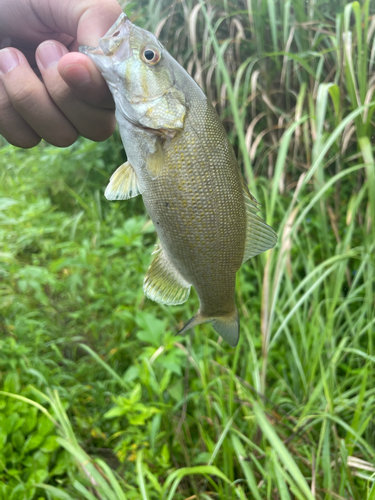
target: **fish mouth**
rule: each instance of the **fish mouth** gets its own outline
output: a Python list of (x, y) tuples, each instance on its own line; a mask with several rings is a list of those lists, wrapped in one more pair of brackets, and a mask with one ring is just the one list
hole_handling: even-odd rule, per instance
[(129, 44), (130, 34), (134, 27), (127, 16), (123, 12), (119, 17), (115, 23), (102, 38), (99, 39), (99, 47), (79, 46), (79, 52), (87, 56), (95, 62), (98, 63), (101, 57), (105, 56), (110, 57), (115, 56), (120, 59), (124, 60), (132, 56), (133, 52)]

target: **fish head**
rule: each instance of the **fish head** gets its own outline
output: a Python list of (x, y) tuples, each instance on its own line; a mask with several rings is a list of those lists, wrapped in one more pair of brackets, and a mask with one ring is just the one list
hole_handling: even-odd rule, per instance
[(183, 128), (186, 106), (185, 94), (176, 86), (174, 74), (178, 65), (153, 34), (132, 24), (125, 14), (121, 14), (116, 22), (99, 42), (99, 46), (95, 48), (89, 47), (80, 47), (80, 51), (89, 57), (97, 67), (106, 81), (114, 97), (117, 112), (136, 125), (157, 130), (163, 130), (176, 131)]

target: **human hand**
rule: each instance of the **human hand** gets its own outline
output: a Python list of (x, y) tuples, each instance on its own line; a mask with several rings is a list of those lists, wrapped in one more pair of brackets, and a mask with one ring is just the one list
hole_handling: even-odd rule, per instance
[(104, 140), (112, 134), (115, 128), (114, 107), (111, 95), (103, 78), (88, 57), (77, 52), (79, 45), (97, 46), (99, 38), (105, 34), (121, 13), (121, 8), (115, 0), (2, 0), (0, 22), (0, 47), (8, 47), (0, 50), (0, 132), (11, 144), (25, 148), (33, 147), (43, 139), (56, 146), (65, 147), (74, 143), (79, 134), (92, 140), (99, 141)]

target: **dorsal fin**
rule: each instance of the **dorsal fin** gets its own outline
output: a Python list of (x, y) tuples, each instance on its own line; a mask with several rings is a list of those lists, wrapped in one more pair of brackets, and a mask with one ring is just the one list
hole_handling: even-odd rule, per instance
[(277, 241), (277, 235), (274, 230), (261, 219), (257, 214), (260, 206), (256, 199), (250, 193), (243, 177), (241, 175), (241, 181), (243, 188), (243, 192), (246, 209), (246, 217), (247, 221), (246, 232), (245, 248), (243, 262), (247, 261), (250, 258), (274, 247)]

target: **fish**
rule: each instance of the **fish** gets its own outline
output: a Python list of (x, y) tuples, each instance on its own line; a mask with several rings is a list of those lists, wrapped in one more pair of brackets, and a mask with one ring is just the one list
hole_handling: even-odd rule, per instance
[(117, 21), (99, 41), (98, 47), (81, 46), (79, 50), (92, 60), (104, 78), (113, 96), (117, 123), (128, 160), (114, 172), (105, 191), (107, 200), (124, 200), (141, 195), (147, 211), (154, 225), (160, 243), (144, 279), (143, 289), (146, 296), (154, 301), (168, 305), (183, 304), (188, 298), (192, 286), (199, 296), (199, 310), (178, 333), (182, 334), (199, 324), (210, 323), (216, 331), (232, 348), (238, 344), (240, 329), (239, 316), (235, 301), (236, 274), (242, 264), (250, 258), (273, 247), (278, 239), (275, 231), (258, 216), (259, 204), (251, 194), (242, 175), (234, 152), (217, 112), (197, 83), (168, 52), (153, 34), (133, 24), (125, 14), (121, 14)]

